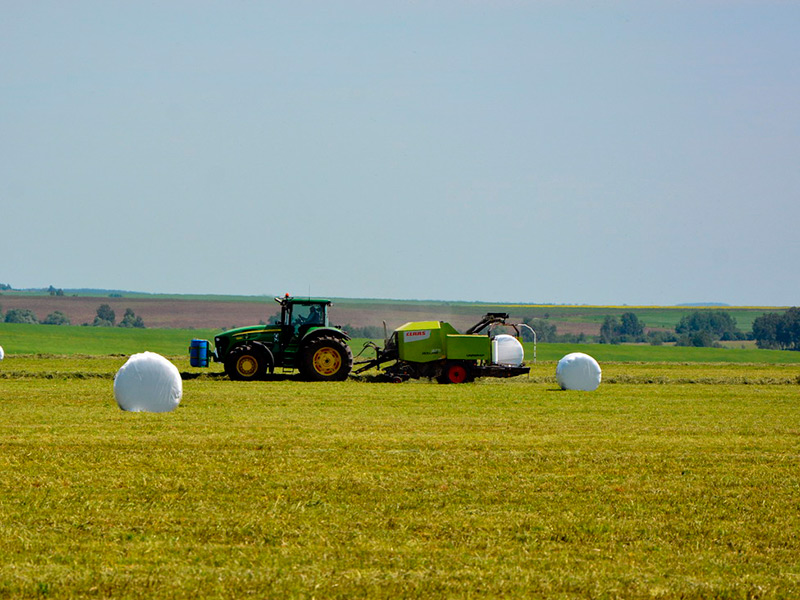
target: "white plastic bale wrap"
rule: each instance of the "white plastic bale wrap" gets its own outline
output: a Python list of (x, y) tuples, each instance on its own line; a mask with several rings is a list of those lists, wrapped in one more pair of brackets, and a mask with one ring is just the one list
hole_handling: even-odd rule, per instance
[(557, 382), (563, 390), (595, 391), (600, 384), (601, 380), (601, 368), (594, 358), (584, 353), (576, 352), (564, 356), (557, 364), (556, 374)]
[(4, 358), (4, 351), (1, 345), (0, 348), (0, 360), (3, 360)]
[(508, 334), (499, 334), (492, 340), (493, 362), (496, 364), (511, 366), (521, 366), (524, 360), (524, 350), (522, 345), (515, 337)]
[(122, 410), (137, 412), (171, 412), (179, 405), (182, 395), (182, 382), (178, 368), (160, 354), (145, 352), (132, 355), (116, 374), (114, 382), (114, 393), (116, 401)]

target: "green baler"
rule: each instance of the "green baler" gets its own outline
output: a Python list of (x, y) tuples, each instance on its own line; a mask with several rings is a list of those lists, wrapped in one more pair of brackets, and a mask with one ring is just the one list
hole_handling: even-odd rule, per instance
[[(443, 321), (431, 321), (409, 322), (396, 329), (387, 340), (383, 349), (370, 342), (366, 345), (375, 349), (376, 358), (358, 363), (357, 374), (377, 366), (389, 380), (398, 382), (413, 378), (430, 377), (442, 383), (461, 383), (471, 381), (478, 376), (509, 377), (529, 373), (530, 368), (520, 364), (502, 364), (496, 360), (495, 340), (489, 335), (477, 333), (490, 325), (498, 323), (504, 325), (508, 315), (504, 313), (487, 313), (480, 322), (461, 335), (451, 324)], [(509, 324), (519, 334), (518, 325)], [(383, 363), (391, 363), (384, 367)]]

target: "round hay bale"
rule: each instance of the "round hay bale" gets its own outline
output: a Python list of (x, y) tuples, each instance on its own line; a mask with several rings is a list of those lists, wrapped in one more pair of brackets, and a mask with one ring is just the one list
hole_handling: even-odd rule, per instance
[(180, 402), (182, 395), (182, 382), (179, 371), (169, 360), (158, 354), (150, 352), (145, 352), (132, 355), (116, 374), (114, 381), (114, 393), (116, 401), (122, 410), (137, 412), (169, 412), (174, 410)]
[(0, 360), (3, 360), (4, 358), (4, 351), (1, 345), (0, 348)]
[(493, 362), (497, 364), (509, 366), (521, 366), (524, 360), (524, 350), (522, 345), (517, 338), (508, 334), (500, 334), (493, 338), (492, 342), (493, 356)]
[(556, 376), (558, 383), (562, 389), (567, 390), (594, 391), (600, 385), (601, 379), (601, 368), (594, 358), (584, 353), (576, 352), (565, 356), (557, 363)]

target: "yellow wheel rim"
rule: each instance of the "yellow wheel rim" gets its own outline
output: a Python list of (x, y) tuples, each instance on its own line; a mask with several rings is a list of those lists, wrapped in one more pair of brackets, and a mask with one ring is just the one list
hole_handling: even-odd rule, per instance
[(336, 349), (328, 347), (318, 349), (314, 354), (312, 361), (315, 371), (321, 375), (326, 376), (330, 376), (335, 374), (340, 370), (342, 363), (341, 355)]
[(252, 377), (256, 372), (258, 368), (258, 363), (256, 359), (249, 355), (244, 355), (239, 357), (236, 363), (236, 369), (239, 375), (246, 377)]

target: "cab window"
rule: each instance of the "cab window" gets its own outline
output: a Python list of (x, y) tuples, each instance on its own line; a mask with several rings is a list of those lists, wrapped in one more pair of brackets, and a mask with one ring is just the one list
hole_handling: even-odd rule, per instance
[(323, 314), (320, 305), (296, 305), (293, 307), (292, 324), (295, 325), (323, 325)]

